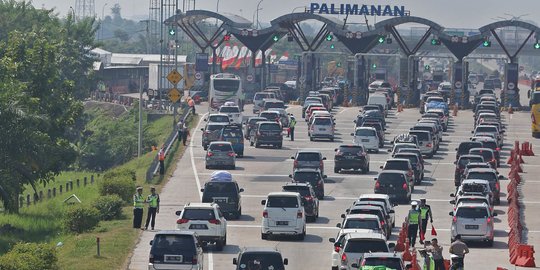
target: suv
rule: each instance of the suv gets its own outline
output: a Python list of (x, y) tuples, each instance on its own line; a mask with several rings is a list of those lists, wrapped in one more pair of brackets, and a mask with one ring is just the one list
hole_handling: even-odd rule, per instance
[(476, 155), (471, 155), (467, 154), (465, 155), (461, 155), (458, 160), (453, 163), (456, 165), (455, 172), (455, 177), (454, 181), (456, 187), (460, 185), (461, 184), (461, 180), (463, 176), (465, 169), (466, 165), (473, 162), (475, 163), (479, 162), (484, 163), (484, 159), (482, 156)]
[(410, 162), (413, 169), (414, 173), (415, 184), (420, 184), (421, 182), (424, 178), (424, 167), (420, 160), (419, 159), (417, 154), (415, 153), (405, 153), (401, 152), (403, 153), (397, 153), (393, 155), (393, 158), (400, 159), (408, 159)]
[(231, 121), (230, 117), (226, 114), (216, 113), (218, 114), (211, 114), (206, 118), (203, 120), (209, 123), (221, 123), (230, 124), (231, 122)]
[(468, 241), (485, 241), (489, 246), (493, 246), (494, 234), (494, 222), (493, 217), (497, 216), (497, 213), (491, 213), (489, 205), (482, 203), (475, 203), (463, 202), (458, 205), (455, 211), (449, 212), (449, 215), (453, 217), (451, 228), (451, 240), (453, 242), (456, 235), (460, 235), (463, 240)]
[(281, 123), (281, 116), (279, 112), (275, 111), (261, 111), (258, 116), (261, 117), (266, 118), (268, 122), (269, 121), (279, 123)]
[(271, 235), (290, 235), (294, 236), (299, 240), (303, 240), (306, 235), (306, 218), (304, 209), (302, 205), (300, 194), (295, 192), (273, 192), (268, 194), (267, 200), (262, 200), (261, 203), (264, 206), (261, 230), (261, 239), (267, 239)]
[(282, 186), (282, 192), (296, 192), (300, 194), (304, 208), (306, 216), (306, 220), (313, 222), (315, 222), (319, 215), (319, 201), (312, 187), (309, 183), (302, 183), (295, 182), (291, 183), (288, 183)]
[(258, 122), (267, 121), (267, 119), (262, 117), (259, 117), (255, 116), (257, 117), (250, 117), (244, 124), (244, 138), (249, 140), (252, 134), (252, 131), (254, 134)]
[(481, 142), (473, 141), (467, 141), (465, 142), (461, 142), (457, 148), (455, 148), (456, 152), (456, 161), (462, 155), (468, 154), (470, 149), (475, 148), (479, 148), (483, 147), (482, 143)]
[(217, 251), (221, 251), (226, 244), (227, 240), (227, 221), (224, 217), (217, 203), (189, 203), (184, 206), (183, 211), (175, 211), (178, 218), (176, 222), (178, 230), (187, 230), (196, 232), (199, 236), (199, 240), (204, 243), (215, 243)]
[(264, 144), (273, 146), (279, 149), (282, 149), (283, 139), (282, 128), (280, 124), (276, 122), (262, 121), (264, 122), (258, 122), (256, 129), (255, 136), (251, 136), (250, 140), (250, 144), (255, 146), (257, 148)]
[(345, 269), (350, 270), (355, 269), (352, 265), (359, 262), (364, 256), (364, 254), (372, 252), (390, 252), (390, 248), (396, 246), (392, 243), (388, 244), (385, 237), (382, 233), (372, 232), (367, 233), (365, 232), (350, 232), (352, 233), (345, 234), (341, 242), (335, 242), (334, 246), (340, 248), (339, 256), (341, 259), (340, 265), (341, 265), (340, 269)]
[(228, 123), (219, 123), (211, 122), (206, 124), (205, 128), (201, 128), (202, 134), (202, 146), (206, 151), (207, 149), (209, 144), (214, 141), (218, 141), (220, 137), (221, 133), (221, 131), (224, 127), (228, 125)]
[(323, 157), (320, 151), (316, 150), (299, 150), (294, 156), (290, 158), (294, 160), (293, 166), (293, 170), (301, 168), (315, 168), (320, 170), (324, 175), (324, 165), (323, 160), (326, 160), (326, 157)]
[(407, 178), (412, 190), (414, 190), (415, 176), (412, 166), (412, 165), (409, 159), (395, 158), (390, 158), (386, 160), (386, 162), (379, 168), (383, 170), (383, 171), (388, 170), (395, 170), (402, 171), (406, 174)]
[(403, 143), (410, 143), (414, 144), (419, 145), (419, 142), (417, 137), (408, 133), (402, 133), (404, 134), (400, 134), (394, 137), (393, 141), (391, 142), (392, 144)]
[(418, 147), (422, 153), (423, 154), (427, 156), (425, 157), (432, 158), (435, 152), (434, 139), (433, 139), (431, 134), (429, 131), (419, 130), (411, 130), (413, 131), (409, 131), (409, 134), (416, 137), (418, 141)]
[(369, 119), (365, 119), (363, 123), (362, 122), (362, 127), (371, 127), (376, 129), (379, 140), (379, 148), (385, 147), (384, 146), (385, 136), (385, 132), (386, 128), (383, 128), (381, 122), (379, 121), (372, 121)]
[(389, 235), (386, 235), (386, 231), (383, 229), (384, 221), (380, 220), (378, 216), (370, 214), (353, 214), (349, 215), (345, 215), (343, 219), (342, 223), (337, 223), (335, 226), (341, 230), (354, 229), (362, 229), (371, 230), (385, 234), (386, 238), (389, 238)]
[(379, 173), (378, 177), (374, 178), (376, 182), (375, 181), (374, 193), (379, 194), (386, 194), (390, 197), (391, 201), (401, 201), (409, 203), (411, 199), (411, 195), (412, 191), (409, 183), (407, 174), (403, 171), (390, 170), (386, 170)]
[(378, 133), (375, 128), (371, 127), (356, 127), (354, 133), (351, 133), (351, 136), (353, 136), (353, 143), (358, 145), (362, 145), (365, 149), (378, 153), (379, 151), (379, 143), (380, 141), (378, 137)]
[(492, 167), (492, 168), (496, 169), (498, 166), (497, 160), (496, 159), (494, 150), (493, 150), (489, 148), (473, 148), (469, 150), (469, 154), (474, 155), (479, 155), (483, 157), (485, 162), (489, 163)]
[(239, 107), (237, 106), (224, 106), (226, 105), (219, 107), (219, 113), (228, 115), (231, 121), (231, 123), (236, 124), (240, 124), (242, 123), (242, 119), (243, 117)]
[(361, 170), (363, 174), (369, 173), (370, 167), (370, 159), (369, 154), (365, 151), (364, 146), (360, 145), (342, 145), (335, 149), (334, 166), (334, 173), (339, 173), (342, 169), (346, 169)]
[(148, 270), (167, 269), (203, 270), (204, 258), (204, 254), (200, 244), (197, 233), (192, 231), (178, 230), (164, 230), (156, 233), (150, 242), (151, 248), (149, 256)]
[(272, 93), (264, 92), (257, 92), (254, 94), (253, 101), (253, 112), (254, 114), (257, 113), (262, 110), (264, 104), (264, 100), (266, 99), (270, 99), (276, 96)]
[(235, 270), (258, 269), (266, 269), (281, 270), (285, 270), (285, 265), (289, 264), (287, 258), (283, 259), (281, 254), (278, 250), (274, 248), (258, 247), (251, 247), (249, 248), (245, 248), (240, 251), (237, 258), (233, 258), (233, 264), (236, 265)]
[(380, 202), (384, 203), (386, 210), (390, 217), (391, 225), (393, 228), (395, 225), (395, 215), (394, 206), (398, 206), (397, 205), (396, 203), (391, 203), (390, 200), (389, 196), (384, 194), (362, 194), (357, 200), (356, 202)]
[(498, 174), (496, 170), (489, 168), (488, 169), (482, 168), (475, 168), (473, 169), (468, 169), (466, 175), (465, 173), (464, 179), (477, 179), (486, 180), (489, 182), (491, 190), (493, 194), (493, 200), (495, 205), (500, 205), (500, 184), (499, 180), (504, 176)]
[(335, 124), (331, 118), (325, 117), (318, 117), (313, 120), (313, 121), (309, 128), (309, 133), (310, 141), (312, 141), (317, 138), (329, 139), (332, 143), (334, 140), (334, 124)]
[(239, 157), (243, 157), (244, 153), (244, 141), (242, 129), (240, 125), (226, 125), (221, 131), (220, 140), (230, 142), (232, 146), (234, 151), (238, 156)]
[(346, 214), (349, 215), (356, 214), (365, 214), (374, 215), (378, 216), (379, 220), (384, 222), (381, 224), (385, 234), (385, 235), (390, 236), (392, 231), (392, 227), (390, 223), (390, 218), (382, 205), (363, 201), (355, 202), (350, 208), (346, 209), (345, 214), (341, 214), (341, 218), (345, 218)]
[(289, 175), (293, 182), (306, 183), (310, 184), (314, 190), (318, 199), (320, 200), (324, 199), (324, 179), (328, 177), (322, 174), (319, 169), (307, 168), (302, 168), (294, 170), (293, 174)]
[(241, 200), (241, 192), (245, 192), (243, 188), (239, 188), (238, 183), (232, 179), (232, 175), (228, 172), (224, 171), (217, 171), (212, 174), (209, 182), (206, 182), (201, 190), (202, 194), (202, 203), (211, 203), (213, 202), (219, 205), (224, 215), (231, 218), (237, 219), (242, 215)]
[(207, 149), (207, 153), (205, 159), (205, 168), (209, 169), (212, 167), (223, 167), (228, 168), (234, 170), (235, 168), (236, 153), (235, 153), (232, 145), (230, 142), (220, 141), (217, 141), (210, 143)]

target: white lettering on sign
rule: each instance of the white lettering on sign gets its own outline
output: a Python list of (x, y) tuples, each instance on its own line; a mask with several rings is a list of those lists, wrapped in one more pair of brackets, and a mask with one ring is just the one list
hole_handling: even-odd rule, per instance
[(406, 16), (405, 6), (378, 5), (364, 5), (354, 4), (314, 3), (310, 3), (310, 12), (314, 14), (329, 14), (352, 15), (358, 15), (381, 16), (388, 16), (401, 17)]

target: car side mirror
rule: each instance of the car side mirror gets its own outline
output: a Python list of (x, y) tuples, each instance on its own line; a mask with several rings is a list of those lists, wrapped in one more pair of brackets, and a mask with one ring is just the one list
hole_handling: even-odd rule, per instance
[(292, 157), (290, 158), (294, 160), (296, 158)]
[(406, 269), (412, 269), (412, 264), (406, 264)]
[(455, 204), (456, 201), (454, 200), (450, 200), (449, 203), (451, 204)]
[(395, 247), (395, 243), (389, 243), (388, 246), (390, 248), (394, 248)]
[(334, 238), (329, 238), (328, 240), (330, 241), (328, 242), (335, 243), (336, 239)]
[(356, 263), (354, 263), (351, 265), (353, 269), (358, 269), (359, 267), (360, 266)]
[(289, 174), (288, 176), (289, 178), (293, 178), (292, 174)]
[(392, 209), (388, 211), (388, 213), (393, 214), (395, 213), (395, 210)]
[(456, 160), (455, 162), (454, 160), (453, 164), (457, 164)]
[(325, 179), (329, 177), (327, 175), (323, 175), (323, 179)]
[(384, 128), (382, 129), (385, 131), (388, 129)]
[(203, 192), (204, 192), (204, 188), (201, 188), (200, 191)]
[(202, 131), (204, 131), (204, 128), (199, 129)]
[(357, 120), (353, 120), (353, 123), (357, 123)]
[(244, 190), (245, 189), (241, 188), (240, 187), (239, 192), (244, 192)]
[(341, 223), (337, 223), (336, 226), (337, 228), (341, 228)]
[(266, 205), (266, 200), (261, 200), (261, 205)]
[(374, 178), (375, 182), (378, 178), (376, 177)]
[(450, 197), (455, 197), (455, 195), (456, 194), (452, 193), (451, 192)]
[(450, 216), (453, 216), (453, 212), (451, 210), (449, 213)]
[(322, 160), (326, 160), (328, 158), (324, 157), (323, 156)]
[(233, 258), (233, 265), (237, 265), (237, 258)]
[[(392, 206), (394, 206), (394, 207), (399, 205), (399, 204), (394, 202), (393, 204), (392, 202)], [(393, 211), (393, 210), (392, 209), (392, 211)]]
[(183, 211), (177, 211), (174, 213), (178, 216), (180, 216), (182, 212)]
[(382, 164), (381, 166), (379, 166), (380, 169), (384, 169), (383, 168)]
[(344, 218), (347, 216), (345, 214), (340, 214), (342, 215), (339, 217)]
[(208, 121), (209, 120), (205, 118), (204, 121)]
[(153, 240), (150, 240), (149, 244), (152, 245), (153, 245)]
[(390, 149), (388, 149), (387, 152), (390, 153), (393, 151)]
[(498, 179), (502, 180), (503, 178), (504, 180), (504, 176), (502, 175), (498, 175)]
[(499, 216), (498, 215), (498, 213), (493, 213), (493, 217)]
[(350, 133), (351, 136), (354, 136), (354, 133)]
[(288, 259), (286, 258), (284, 258), (283, 263), (284, 265), (288, 265)]
[(474, 131), (471, 131), (471, 134), (474, 134)]
[(458, 148), (455, 148), (455, 151), (458, 151)]
[(336, 152), (339, 150), (337, 148), (333, 150)]

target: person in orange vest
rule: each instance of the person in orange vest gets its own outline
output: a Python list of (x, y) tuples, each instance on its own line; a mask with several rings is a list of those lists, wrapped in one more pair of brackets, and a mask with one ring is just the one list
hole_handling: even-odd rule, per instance
[(188, 98), (188, 105), (192, 111), (193, 114), (196, 114), (195, 107), (195, 103), (193, 99), (192, 98)]
[(158, 153), (159, 167), (159, 171), (160, 175), (164, 175), (165, 171), (165, 163), (164, 165), (165, 157), (165, 151), (163, 147), (164, 146), (162, 146)]

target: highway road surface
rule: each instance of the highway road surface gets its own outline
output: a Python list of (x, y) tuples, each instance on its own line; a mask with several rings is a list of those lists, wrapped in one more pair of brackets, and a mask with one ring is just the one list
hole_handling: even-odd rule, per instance
[[(283, 149), (256, 149), (246, 144), (245, 157), (237, 159), (237, 168), (232, 173), (234, 178), (244, 190), (242, 203), (243, 215), (239, 221), (228, 221), (228, 244), (222, 252), (208, 250), (205, 254), (205, 268), (209, 270), (233, 269), (232, 260), (243, 246), (277, 247), (289, 261), (288, 269), (330, 270), (332, 245), (327, 239), (335, 236), (338, 231), (335, 225), (341, 221), (340, 215), (360, 194), (373, 192), (374, 181), (380, 166), (388, 157), (389, 140), (397, 134), (406, 132), (421, 117), (417, 109), (408, 109), (400, 113), (393, 111), (389, 114), (385, 149), (378, 154), (371, 154), (371, 171), (368, 175), (356, 174), (333, 174), (334, 149), (339, 145), (352, 142), (350, 134), (353, 130), (353, 121), (358, 113), (359, 107), (335, 108), (333, 112), (337, 121), (337, 137), (335, 142), (322, 141), (309, 142), (306, 123), (300, 118), (301, 110), (300, 106), (290, 106), (288, 110), (300, 119), (296, 129), (296, 140), (291, 142), (285, 138)], [(325, 185), (326, 197), (320, 203), (320, 216), (315, 223), (308, 223), (305, 241), (285, 240), (261, 240), (260, 231), (262, 208), (260, 202), (269, 192), (281, 190), (281, 185), (288, 181), (293, 164), (290, 158), (299, 149), (318, 149), (326, 156), (325, 169), (328, 178)], [(460, 111), (457, 117), (452, 117), (448, 131), (445, 135), (438, 154), (433, 159), (426, 159), (426, 178), (421, 186), (416, 186), (413, 195), (413, 199), (426, 198), (434, 213), (434, 225), (437, 230), (439, 242), (444, 246), (446, 259), (448, 255), (451, 218), (448, 214), (451, 209), (449, 194), (454, 191), (454, 171), (455, 149), (461, 141), (469, 140), (473, 124), (472, 111)], [(178, 163), (177, 168), (161, 194), (162, 207), (157, 219), (156, 230), (175, 229), (175, 210), (181, 210), (184, 204), (201, 201), (199, 188), (208, 180), (213, 170), (205, 170), (204, 161), (205, 152), (201, 146), (201, 121), (192, 133), (190, 146)], [(507, 241), (508, 230), (506, 192), (507, 179), (501, 181), (502, 203), (494, 208), (499, 215), (495, 220), (496, 231), (494, 247), (474, 245), (465, 260), (466, 269), (495, 269), (499, 266), (510, 268)], [(540, 200), (537, 195), (540, 188), (540, 178), (533, 175), (540, 175), (540, 157), (525, 157), (524, 172), (523, 201), (525, 208), (526, 237), (530, 244), (540, 244)], [(531, 140), (529, 113), (517, 112), (511, 115), (502, 113), (507, 130), (501, 161), (506, 161), (514, 140)], [(145, 231), (135, 249), (128, 269), (148, 269), (149, 242), (153, 237), (154, 231)], [(396, 227), (402, 223), (410, 206), (402, 204), (396, 208)], [(507, 175), (509, 168), (505, 163), (499, 170), (503, 175)], [(533, 141), (534, 151), (540, 155), (540, 144)], [(391, 241), (395, 241), (399, 227), (394, 229)], [(251, 112), (251, 107), (246, 106), (245, 114)], [(196, 110), (202, 113), (206, 107), (202, 106)]]

